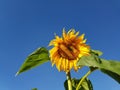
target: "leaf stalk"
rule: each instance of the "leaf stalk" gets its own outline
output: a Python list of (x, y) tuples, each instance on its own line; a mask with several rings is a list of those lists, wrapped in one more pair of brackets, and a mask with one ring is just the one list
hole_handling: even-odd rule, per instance
[(81, 79), (76, 88), (76, 90), (79, 90), (79, 88), (84, 80), (96, 69), (91, 68), (90, 69)]

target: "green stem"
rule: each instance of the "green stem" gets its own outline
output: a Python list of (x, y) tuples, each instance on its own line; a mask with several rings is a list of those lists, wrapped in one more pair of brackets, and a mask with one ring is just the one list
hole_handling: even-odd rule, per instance
[(79, 88), (82, 83), (85, 79), (87, 77), (95, 70), (90, 69), (81, 79), (76, 88), (76, 90), (79, 90)]
[(72, 90), (72, 85), (70, 72), (66, 72), (66, 75), (68, 83), (68, 90)]

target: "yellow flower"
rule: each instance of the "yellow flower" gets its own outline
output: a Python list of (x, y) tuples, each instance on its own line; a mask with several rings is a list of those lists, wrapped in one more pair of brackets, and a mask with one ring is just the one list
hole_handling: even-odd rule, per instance
[(69, 72), (73, 67), (76, 72), (78, 69), (77, 65), (76, 64), (77, 62), (80, 58), (81, 57), (85, 55), (89, 55), (90, 47), (84, 43), (86, 43), (86, 38), (84, 41), (84, 34), (83, 34), (80, 36), (78, 36), (79, 32), (75, 32), (75, 30), (73, 29), (69, 30), (66, 34), (66, 31), (63, 29), (62, 37), (60, 37), (56, 35), (55, 38), (56, 39), (51, 40), (51, 43), (50, 41), (49, 46), (54, 46), (52, 47), (54, 48), (50, 49), (49, 53), (50, 51), (50, 58), (52, 63), (52, 67), (55, 63), (56, 65), (56, 66), (59, 71), (62, 71)]

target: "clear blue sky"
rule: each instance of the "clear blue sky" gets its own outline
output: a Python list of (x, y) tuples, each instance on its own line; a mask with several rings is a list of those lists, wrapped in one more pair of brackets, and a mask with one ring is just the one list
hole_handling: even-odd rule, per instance
[[(1, 61), (0, 68), (0, 90), (32, 90), (30, 89), (36, 87), (40, 90), (64, 90), (63, 83), (66, 78), (64, 72), (58, 72), (54, 66), (52, 69), (50, 61), (47, 63), (35, 68), (16, 77), (15, 78), (15, 74), (28, 55), (36, 49), (41, 46), (47, 47), (50, 40), (54, 38), (54, 33), (61, 35), (62, 28), (71, 29), (69, 28), (74, 28), (82, 33), (85, 33), (85, 38), (87, 38), (87, 42), (91, 47), (93, 49), (97, 49), (103, 51), (104, 53), (102, 57), (106, 59), (120, 60), (120, 0), (58, 0), (4, 0), (0, 0), (0, 63)], [(106, 75), (98, 71), (94, 71), (89, 77), (92, 82), (94, 86), (94, 90), (120, 90), (120, 85), (115, 81)], [(80, 77), (86, 73), (88, 69), (84, 68), (76, 72), (72, 71), (72, 77)]]

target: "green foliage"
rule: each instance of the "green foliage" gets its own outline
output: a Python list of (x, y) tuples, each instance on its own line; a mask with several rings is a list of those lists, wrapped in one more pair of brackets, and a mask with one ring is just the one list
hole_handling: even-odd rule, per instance
[(31, 54), (30, 54), (22, 65), (16, 75), (20, 74), (21, 73), (31, 69), (44, 63), (50, 60), (49, 57), (49, 55), (47, 54), (49, 54), (47, 49), (43, 47), (39, 48), (36, 50)]
[(32, 90), (39, 90), (37, 88), (33, 88)]
[[(87, 77), (82, 83), (80, 87), (79, 86), (79, 90), (93, 90), (93, 87), (91, 82)], [(72, 84), (72, 90), (76, 90), (76, 88), (81, 79), (76, 79), (74, 78), (71, 80)], [(68, 86), (67, 79), (64, 83), (65, 90), (68, 90)]]
[(84, 56), (81, 58), (80, 59), (77, 64), (79, 66), (89, 66), (90, 67), (99, 69), (99, 70), (108, 75), (114, 79), (119, 83), (120, 83), (120, 62), (112, 60), (108, 60), (102, 59), (99, 57), (100, 53), (99, 55), (97, 51), (96, 53), (95, 49), (94, 52), (92, 49), (91, 54), (90, 56)]
[(103, 53), (101, 51), (97, 50), (91, 50), (91, 53), (93, 53), (98, 56), (101, 56)]

